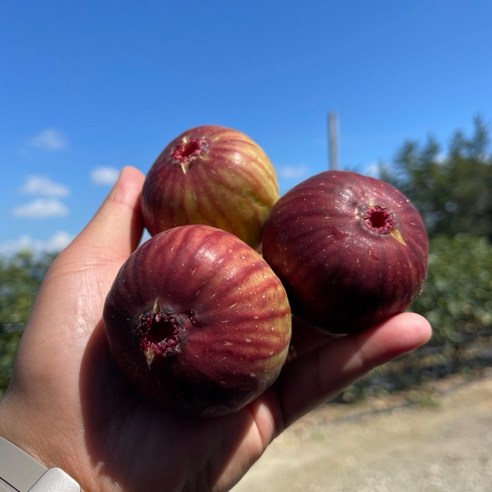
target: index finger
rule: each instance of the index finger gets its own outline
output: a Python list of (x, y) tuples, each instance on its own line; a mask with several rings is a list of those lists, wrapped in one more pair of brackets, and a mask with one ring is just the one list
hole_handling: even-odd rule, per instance
[(294, 421), (320, 404), (325, 402), (337, 395), (341, 390), (361, 377), (374, 368), (415, 349), (424, 344), (430, 339), (432, 332), (429, 322), (420, 315), (413, 313), (402, 313), (371, 329), (332, 340), (300, 355), (285, 366), (275, 385), (274, 392), (269, 394), (268, 404), (273, 415), (277, 434)]

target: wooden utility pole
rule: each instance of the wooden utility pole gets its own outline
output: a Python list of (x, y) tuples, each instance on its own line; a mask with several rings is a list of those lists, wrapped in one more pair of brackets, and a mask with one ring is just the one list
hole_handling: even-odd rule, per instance
[(338, 125), (337, 116), (335, 112), (328, 112), (328, 145), (329, 169), (334, 170), (338, 168)]

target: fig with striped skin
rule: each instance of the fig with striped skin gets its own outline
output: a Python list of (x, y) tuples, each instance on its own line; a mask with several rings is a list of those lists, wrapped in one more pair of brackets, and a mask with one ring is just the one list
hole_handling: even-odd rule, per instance
[(359, 331), (379, 323), (390, 317), (407, 309), (419, 293), (426, 278), (428, 257), (428, 242), (426, 230), (420, 214), (408, 199), (392, 185), (377, 179), (346, 171), (326, 171), (307, 179), (293, 188), (278, 201), (265, 225), (262, 248), (263, 255), (283, 282), (288, 293), (293, 313), (325, 331), (340, 333)]
[(274, 169), (267, 155), (251, 138), (239, 131), (219, 126), (205, 125), (185, 131), (166, 146), (154, 163), (147, 174), (142, 193), (142, 209), (145, 226), (151, 235), (176, 226), (191, 224), (207, 224), (233, 233), (255, 249), (259, 246), (263, 225), (272, 207), (279, 197), (278, 183)]
[(286, 359), (291, 333), (291, 313), (285, 289), (270, 267), (257, 252), (231, 233), (205, 225), (189, 225), (174, 228), (155, 235), (139, 247), (121, 267), (108, 294), (103, 313), (104, 325), (111, 352), (118, 365), (129, 381), (141, 394), (154, 400), (171, 410), (199, 417), (210, 417), (226, 414), (240, 409), (271, 385), (279, 373)]

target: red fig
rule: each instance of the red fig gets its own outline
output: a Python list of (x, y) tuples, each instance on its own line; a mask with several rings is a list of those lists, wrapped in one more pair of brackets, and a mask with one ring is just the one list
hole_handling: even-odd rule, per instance
[(420, 291), (427, 273), (428, 245), (426, 230), (420, 214), (408, 199), (392, 185), (377, 179), (346, 171), (327, 171), (307, 179), (286, 193), (275, 205), (264, 228), (262, 251), (265, 258), (282, 281), (288, 293), (293, 313), (324, 330), (336, 333), (347, 333), (368, 328), (408, 308)]
[(204, 225), (189, 225), (174, 228), (153, 236), (136, 250), (120, 269), (105, 302), (103, 318), (110, 349), (117, 363), (128, 379), (139, 392), (172, 410), (195, 416), (217, 416), (238, 410), (264, 391), (276, 378), (286, 358), (291, 334), (291, 315), (286, 293), (280, 281), (260, 255), (234, 235), (219, 229)]
[(253, 247), (258, 247), (263, 225), (273, 205), (279, 197), (278, 185), (274, 169), (267, 155), (256, 143), (242, 132), (220, 126), (206, 125), (185, 131), (166, 146), (156, 160), (147, 174), (142, 193), (142, 208), (145, 226), (152, 235), (172, 227), (189, 224), (206, 224), (223, 229), (234, 234)]

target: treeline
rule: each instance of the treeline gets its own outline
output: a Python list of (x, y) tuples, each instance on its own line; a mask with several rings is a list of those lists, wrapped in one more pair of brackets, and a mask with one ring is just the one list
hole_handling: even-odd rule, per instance
[(492, 157), (489, 151), (490, 139), (488, 130), (482, 118), (478, 117), (474, 120), (472, 136), (468, 137), (461, 131), (456, 131), (451, 139), (447, 149), (443, 150), (440, 144), (430, 135), (423, 144), (413, 141), (405, 142), (398, 152), (392, 165), (380, 165), (380, 177), (396, 186), (412, 201), (422, 214), (431, 238), (441, 235), (452, 237), (458, 234), (470, 235), (476, 237), (484, 237), (492, 242)]

